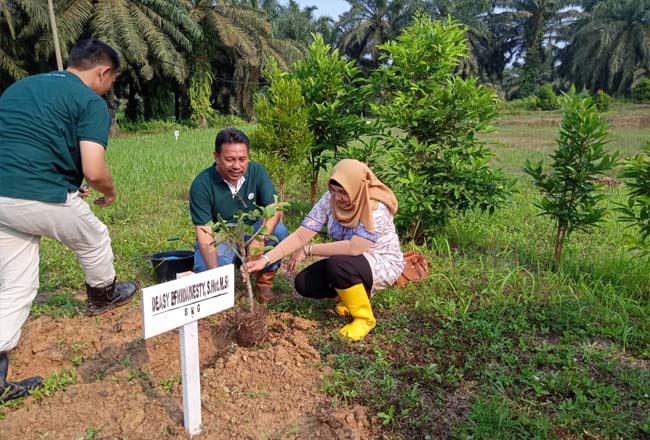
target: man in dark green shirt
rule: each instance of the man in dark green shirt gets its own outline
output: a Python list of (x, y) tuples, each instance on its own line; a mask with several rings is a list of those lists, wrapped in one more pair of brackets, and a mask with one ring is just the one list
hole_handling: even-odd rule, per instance
[(83, 199), (89, 195), (88, 190), (80, 186), (84, 178), (89, 186), (103, 195), (94, 202), (104, 207), (112, 204), (116, 196), (116, 188), (104, 157), (111, 121), (105, 101), (101, 97), (113, 86), (119, 67), (119, 56), (112, 48), (96, 40), (84, 40), (71, 49), (66, 70), (31, 76), (10, 86), (0, 98), (0, 403), (27, 395), (29, 390), (41, 384), (43, 378), (35, 377), (16, 382), (7, 382), (8, 352), (16, 346), (39, 285), (39, 243), (42, 236), (54, 238), (72, 249), (84, 270), (88, 300), (88, 315), (95, 316), (130, 301), (139, 288), (135, 282), (116, 283), (112, 249), (107, 228), (93, 213)]
[[(249, 161), (250, 140), (240, 129), (226, 128), (218, 133), (215, 141), (214, 164), (203, 171), (194, 179), (190, 191), (190, 212), (195, 229), (197, 239), (195, 257), (194, 271), (199, 272), (236, 262), (236, 256), (227, 243), (218, 243), (215, 249), (213, 236), (207, 224), (216, 220), (219, 214), (226, 221), (232, 220), (238, 211), (249, 212), (260, 206), (269, 206), (275, 203), (275, 189), (266, 169), (259, 163)], [(258, 301), (267, 302), (273, 299), (272, 283), (280, 262), (265, 266), (263, 271), (258, 272), (255, 283)], [(268, 231), (280, 241), (288, 236), (288, 230), (280, 221), (280, 210), (273, 217), (266, 220), (262, 218), (254, 225), (256, 231), (264, 225)], [(262, 247), (266, 245), (276, 245), (276, 241), (266, 239), (265, 244), (253, 240), (250, 246)]]

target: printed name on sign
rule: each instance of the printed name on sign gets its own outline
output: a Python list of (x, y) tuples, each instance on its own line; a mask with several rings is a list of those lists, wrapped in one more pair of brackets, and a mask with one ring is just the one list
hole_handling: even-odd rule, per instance
[(161, 333), (234, 306), (234, 265), (229, 265), (197, 274), (193, 274), (182, 278), (153, 286), (143, 289), (143, 307), (144, 329), (145, 338), (151, 337)]
[(195, 284), (177, 289), (170, 292), (163, 292), (157, 295), (152, 296), (151, 301), (151, 310), (153, 314), (164, 313), (166, 310), (193, 304), (208, 297), (215, 297), (221, 295), (226, 295), (230, 282), (230, 276), (222, 276), (217, 279), (211, 279), (204, 282), (199, 282)]

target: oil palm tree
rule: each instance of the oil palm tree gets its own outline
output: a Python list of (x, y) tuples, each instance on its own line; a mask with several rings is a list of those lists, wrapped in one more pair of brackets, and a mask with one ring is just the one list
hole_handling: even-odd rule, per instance
[(590, 2), (586, 6), (586, 16), (575, 23), (573, 38), (561, 54), (561, 74), (579, 87), (585, 87), (591, 90), (602, 89), (613, 94), (627, 94), (636, 80), (650, 74), (650, 0), (607, 0), (599, 2)]
[(272, 26), (264, 12), (259, 8), (222, 0), (198, 0), (186, 2), (192, 7), (191, 17), (201, 28), (204, 36), (201, 43), (195, 52), (195, 60), (201, 63), (210, 62), (214, 70), (213, 75), (218, 92), (215, 100), (220, 108), (227, 113), (235, 113), (250, 118), (253, 114), (253, 97), (262, 78), (262, 71), (268, 59), (274, 57), (282, 69), (286, 70), (293, 61), (302, 57), (300, 45), (291, 40), (274, 37)]
[(518, 56), (523, 58), (522, 74), (519, 94), (525, 96), (533, 93), (540, 78), (549, 73), (545, 71), (552, 65), (551, 61), (557, 49), (556, 45), (562, 33), (562, 28), (575, 19), (579, 14), (575, 1), (569, 0), (495, 0), (495, 6), (503, 10), (502, 14), (510, 23), (512, 31), (511, 37)]
[(450, 16), (466, 26), (466, 36), (469, 48), (467, 57), (459, 63), (459, 71), (466, 76), (470, 74), (494, 85), (498, 85), (502, 80), (504, 69), (514, 56), (516, 46), (509, 20), (503, 15), (495, 11), (494, 0), (431, 0), (424, 3), (422, 11), (428, 14), (434, 19), (444, 19)]
[(347, 0), (350, 5), (350, 9), (341, 15), (337, 25), (340, 34), (339, 47), (340, 51), (348, 57), (357, 61), (362, 68), (373, 69), (379, 65), (379, 50), (378, 46), (397, 36), (402, 28), (409, 24), (418, 5), (423, 5), (423, 2), (419, 2), (407, 0)]
[[(55, 0), (54, 4), (62, 51), (65, 58), (69, 48), (78, 40), (92, 36), (105, 42), (117, 50), (128, 65), (136, 69), (139, 75), (146, 80), (153, 78), (155, 70), (162, 75), (181, 81), (187, 77), (187, 69), (183, 53), (191, 50), (193, 40), (200, 38), (201, 34), (200, 28), (190, 18), (188, 10), (177, 0)], [(41, 36), (35, 47), (37, 57), (48, 58), (52, 56), (54, 49), (52, 38), (49, 32), (49, 20), (46, 0), (24, 0), (18, 3), (31, 20), (23, 32)]]
[(8, 0), (0, 0), (0, 93), (12, 82), (26, 76), (27, 72), (24, 67), (23, 57), (20, 56), (20, 50), (25, 47), (19, 43), (17, 36), (16, 27), (20, 19), (18, 15), (19, 12), (13, 3)]

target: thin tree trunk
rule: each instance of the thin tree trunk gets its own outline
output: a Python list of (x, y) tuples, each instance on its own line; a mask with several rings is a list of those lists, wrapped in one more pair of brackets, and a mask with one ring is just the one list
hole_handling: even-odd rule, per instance
[(554, 262), (553, 269), (556, 270), (560, 267), (559, 266), (563, 249), (564, 240), (566, 235), (566, 227), (558, 225), (554, 246)]
[[(250, 278), (250, 274), (246, 272), (244, 277), (246, 285), (248, 298), (249, 306), (249, 312), (253, 312), (254, 308), (255, 302), (253, 294), (252, 286)], [(241, 263), (245, 266), (245, 261)]]
[(61, 71), (63, 68), (62, 60), (57, 28), (55, 15), (54, 11), (53, 0), (48, 0), (48, 7), (53, 38), (53, 40), (57, 65), (57, 69)]
[(181, 94), (179, 91), (175, 91), (174, 94), (174, 106), (175, 120), (176, 122), (180, 122), (181, 118), (181, 111), (180, 106)]
[(312, 172), (311, 188), (311, 202), (312, 206), (315, 204), (317, 196), (318, 184), (318, 170), (316, 170)]
[[(284, 201), (285, 195), (285, 179), (281, 177), (279, 187), (279, 202), (280, 202)], [(278, 221), (282, 222), (283, 220), (283, 211), (280, 211), (280, 220)], [(268, 231), (268, 233), (272, 234), (274, 232), (272, 231)]]
[(120, 132), (120, 128), (117, 121), (117, 111), (119, 104), (119, 102), (113, 89), (106, 94), (105, 99), (107, 103), (111, 120), (110, 136), (119, 136)]

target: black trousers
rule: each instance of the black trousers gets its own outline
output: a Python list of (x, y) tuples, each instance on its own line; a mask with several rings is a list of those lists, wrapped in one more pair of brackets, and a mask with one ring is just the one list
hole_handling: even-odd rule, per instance
[(334, 298), (338, 295), (335, 289), (345, 289), (362, 283), (368, 294), (371, 291), (373, 283), (372, 270), (367, 260), (363, 255), (357, 256), (353, 256), (337, 255), (319, 260), (306, 268), (297, 275), (294, 282), (297, 291), (301, 296), (319, 299), (326, 298)]

